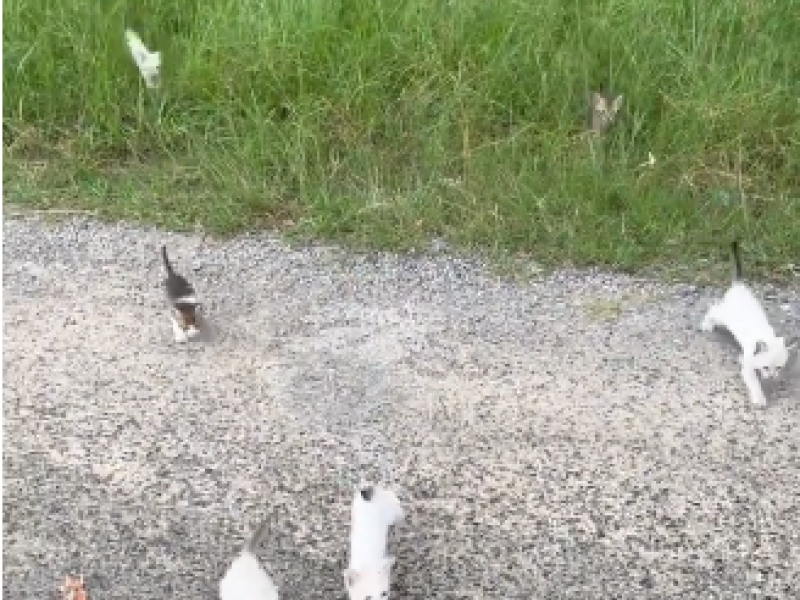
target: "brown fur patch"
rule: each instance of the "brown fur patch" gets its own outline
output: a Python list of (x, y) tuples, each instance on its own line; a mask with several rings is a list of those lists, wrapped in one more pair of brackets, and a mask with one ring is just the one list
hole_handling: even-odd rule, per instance
[(176, 310), (176, 316), (179, 324), (183, 330), (187, 330), (192, 327), (197, 327), (197, 322), (196, 311), (194, 307), (190, 308), (182, 308)]

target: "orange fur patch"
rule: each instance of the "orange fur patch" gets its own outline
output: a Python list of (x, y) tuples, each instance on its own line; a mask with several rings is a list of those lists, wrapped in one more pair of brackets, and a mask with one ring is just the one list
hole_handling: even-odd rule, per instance
[(88, 594), (84, 586), (83, 574), (77, 578), (72, 578), (68, 576), (65, 576), (65, 582), (60, 588), (61, 596), (61, 600), (88, 600)]

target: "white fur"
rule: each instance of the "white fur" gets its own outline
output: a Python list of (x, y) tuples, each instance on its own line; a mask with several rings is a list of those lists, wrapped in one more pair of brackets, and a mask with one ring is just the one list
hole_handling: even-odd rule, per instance
[(173, 333), (174, 338), (176, 342), (181, 343), (187, 342), (189, 337), (187, 332), (183, 330), (178, 320), (173, 317), (170, 317), (172, 325)]
[(371, 499), (367, 501), (361, 495), (360, 491), (365, 486), (361, 486), (354, 493), (351, 517), (352, 524), (349, 567), (343, 573), (350, 600), (376, 600), (389, 598), (390, 572), (395, 559), (387, 554), (387, 544), (389, 528), (403, 519), (405, 514), (396, 495), (392, 491), (375, 486)]
[(241, 554), (233, 561), (219, 585), (219, 594), (220, 600), (278, 600), (278, 590), (273, 581), (260, 564), (256, 556), (247, 550), (243, 550)]
[(394, 557), (385, 557), (358, 570), (348, 569), (344, 571), (344, 577), (349, 599), (354, 600), (384, 600), (390, 598), (391, 568), (395, 561)]
[(184, 343), (191, 339), (193, 339), (200, 334), (200, 330), (194, 326), (189, 326), (185, 331), (181, 326), (178, 320), (173, 317), (170, 317), (175, 341), (179, 343)]
[(703, 331), (709, 332), (718, 327), (725, 327), (734, 337), (742, 350), (741, 361), (741, 374), (748, 389), (752, 402), (758, 406), (764, 406), (766, 401), (758, 375), (766, 379), (777, 377), (788, 361), (789, 350), (783, 338), (776, 335), (761, 304), (747, 285), (736, 280), (731, 286), (721, 301), (710, 307), (705, 316), (701, 325)]
[(150, 52), (135, 32), (128, 28), (125, 32), (126, 41), (132, 56), (148, 88), (155, 88), (159, 87), (159, 76), (161, 61), (160, 52)]
[[(170, 316), (175, 341), (179, 343), (184, 343), (191, 339), (193, 339), (200, 334), (199, 328), (195, 325), (190, 325), (185, 329), (181, 326), (181, 321), (174, 316)], [(186, 296), (174, 301), (177, 303), (181, 302), (186, 303), (192, 303), (197, 304), (194, 296)], [(176, 315), (178, 312), (176, 309)]]
[(190, 295), (189, 296), (185, 296), (178, 298), (173, 301), (174, 304), (192, 304), (197, 305), (198, 303), (195, 295)]

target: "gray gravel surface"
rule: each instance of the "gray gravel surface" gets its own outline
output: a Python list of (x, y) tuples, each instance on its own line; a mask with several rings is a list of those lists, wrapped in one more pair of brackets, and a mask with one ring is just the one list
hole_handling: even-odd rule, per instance
[[(738, 374), (736, 349), (723, 337), (697, 331), (703, 312), (719, 291), (677, 286), (592, 271), (561, 271), (523, 284), (499, 280), (478, 262), (448, 257), (355, 256), (332, 248), (292, 248), (265, 234), (222, 242), (76, 218), (55, 224), (27, 215), (4, 222), (4, 495), (3, 594), (15, 600), (52, 598), (63, 574), (84, 572), (93, 600), (214, 599), (220, 575), (260, 519), (271, 520), (271, 540), (261, 553), (288, 599), (342, 598), (351, 485), (358, 476), (393, 480), (408, 509), (408, 520), (394, 531), (396, 598), (800, 598), (800, 378), (797, 367), (769, 389), (770, 405), (762, 411), (751, 407)], [(193, 278), (206, 304), (208, 339), (184, 345), (173, 343), (164, 303), (158, 247), (166, 241), (176, 268)], [(773, 289), (767, 306), (780, 330), (800, 332), (800, 292)]]

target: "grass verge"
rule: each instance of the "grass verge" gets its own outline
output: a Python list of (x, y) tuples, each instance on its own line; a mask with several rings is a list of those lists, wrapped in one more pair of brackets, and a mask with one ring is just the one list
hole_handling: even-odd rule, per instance
[[(652, 0), (556, 1), (400, 0), (357, 3), (344, 0), (190, 0), (180, 3), (122, 0), (106, 3), (9, 0), (3, 4), (4, 185), (6, 201), (31, 206), (88, 208), (110, 218), (144, 219), (176, 230), (201, 226), (219, 234), (269, 226), (297, 235), (338, 239), (363, 247), (417, 249), (438, 236), (458, 246), (529, 255), (545, 264), (605, 265), (633, 272), (659, 264), (693, 265), (702, 259), (727, 260), (727, 241), (735, 234), (746, 239), (753, 273), (778, 276), (800, 261), (800, 61), (792, 4), (726, 0), (715, 2)], [(608, 88), (626, 95), (620, 120), (604, 139), (591, 141), (584, 133), (588, 92)], [(145, 90), (122, 39), (124, 27), (133, 27), (164, 59), (161, 90)]]

